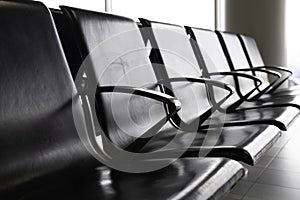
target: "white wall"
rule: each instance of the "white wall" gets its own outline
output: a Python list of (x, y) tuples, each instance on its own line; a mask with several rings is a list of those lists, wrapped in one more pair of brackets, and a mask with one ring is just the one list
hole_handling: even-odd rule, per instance
[(148, 20), (153, 20), (172, 23), (184, 25), (194, 26), (203, 28), (214, 29), (214, 0), (112, 0), (112, 9), (113, 13), (126, 16), (132, 18), (136, 20), (140, 17), (150, 19)]

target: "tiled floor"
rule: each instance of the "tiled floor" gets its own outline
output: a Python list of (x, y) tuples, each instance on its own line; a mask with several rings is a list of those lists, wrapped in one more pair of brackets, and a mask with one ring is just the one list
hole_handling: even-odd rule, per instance
[(222, 200), (300, 200), (300, 117), (298, 117), (287, 132), (283, 132), (281, 137), (278, 141), (262, 158), (254, 167), (244, 165), (248, 170), (248, 174), (227, 194), (226, 194)]

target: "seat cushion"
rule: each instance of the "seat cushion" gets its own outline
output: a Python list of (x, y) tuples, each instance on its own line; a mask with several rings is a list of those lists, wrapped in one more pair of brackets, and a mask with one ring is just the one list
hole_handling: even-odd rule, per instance
[[(0, 178), (0, 199), (119, 199), (143, 199), (147, 198), (160, 199), (170, 198), (186, 199), (218, 197), (232, 187), (241, 177), (244, 173), (243, 167), (237, 162), (225, 159), (182, 159), (162, 170), (155, 172), (143, 174), (131, 174), (113, 171), (103, 166), (91, 174), (89, 172), (95, 167), (95, 160), (87, 150), (79, 138), (74, 121), (81, 124), (85, 131), (82, 103), (79, 99), (58, 38), (49, 10), (42, 4), (38, 2), (0, 2), (0, 36), (2, 40), (0, 44), (0, 60), (1, 64), (0, 83), (0, 88), (3, 93), (0, 97), (0, 155), (1, 159)], [(78, 115), (74, 120), (72, 111), (76, 111)]]
[(41, 188), (37, 185), (21, 193), (13, 193), (16, 199), (20, 197), (25, 200), (35, 200), (39, 199), (50, 200), (54, 199), (67, 200), (71, 199), (76, 200), (97, 200), (95, 199), (108, 200), (114, 199), (123, 200), (136, 200), (147, 199), (151, 200), (178, 199), (218, 199), (227, 191), (244, 175), (245, 171), (241, 164), (235, 161), (223, 158), (205, 158), (201, 159), (197, 158), (187, 158), (175, 161), (169, 166), (157, 171), (143, 174), (131, 174), (112, 170), (106, 167), (100, 167), (92, 173), (87, 176), (84, 181), (80, 180), (76, 180), (76, 176), (70, 177), (59, 183), (50, 184), (46, 187)]
[(41, 177), (63, 171), (76, 173), (86, 167), (89, 168), (95, 160), (86, 149), (78, 136), (72, 114), (72, 102), (75, 109), (81, 110), (78, 97), (75, 101), (76, 90), (69, 71), (49, 10), (41, 2), (26, 2), (0, 1), (0, 50), (0, 94), (0, 155), (1, 159), (0, 176), (0, 191), (8, 189)]
[[(253, 121), (253, 123), (257, 123), (260, 121), (265, 121), (267, 125), (268, 124), (278, 123), (278, 128), (283, 129), (281, 130), (287, 129), (289, 125), (299, 113), (299, 111), (297, 108), (289, 106), (290, 107), (283, 107), (263, 108), (253, 109), (242, 111), (226, 113), (227, 114), (219, 113), (214, 113), (214, 115), (210, 117), (210, 120), (207, 120), (204, 124), (212, 123), (212, 118), (214, 122), (215, 119), (224, 119), (226, 122), (239, 121), (243, 122), (244, 121)], [(254, 106), (257, 104), (253, 104), (247, 102), (249, 106)], [(225, 119), (223, 118), (225, 114)]]
[[(242, 161), (250, 165), (254, 165), (259, 159), (263, 153), (275, 143), (281, 134), (276, 126), (260, 125), (249, 125), (240, 127), (238, 126), (233, 127), (213, 128), (197, 132), (183, 132), (171, 127), (167, 130), (161, 132), (155, 137), (143, 148), (142, 152), (154, 152), (157, 154), (151, 155), (155, 158), (170, 157), (177, 156), (178, 151), (187, 152), (182, 155), (188, 157), (201, 155), (202, 156), (227, 157), (236, 160)], [(175, 133), (177, 137), (174, 137)]]

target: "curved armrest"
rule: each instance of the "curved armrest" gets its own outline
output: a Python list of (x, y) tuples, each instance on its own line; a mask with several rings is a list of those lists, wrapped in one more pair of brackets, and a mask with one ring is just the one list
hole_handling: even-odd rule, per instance
[(155, 134), (152, 133), (157, 133), (164, 125), (167, 121), (168, 121), (179, 111), (181, 107), (181, 103), (176, 98), (166, 94), (151, 90), (146, 89), (127, 86), (99, 86), (101, 87), (97, 87), (97, 92), (100, 93), (113, 92), (131, 94), (137, 95), (153, 99), (164, 103), (168, 105), (167, 109), (168, 107), (167, 115), (160, 120), (144, 133), (138, 138), (133, 141), (132, 143), (125, 147), (125, 150), (130, 151), (137, 152), (142, 148), (152, 139)]
[(237, 93), (241, 99), (231, 108), (239, 106), (242, 102), (248, 100), (249, 97), (256, 91), (257, 91), (259, 86), (262, 85), (263, 81), (263, 80), (259, 78), (248, 74), (236, 72), (215, 72), (213, 73), (209, 73), (210, 76), (223, 75), (228, 76), (232, 76), (235, 78), (241, 77), (253, 80), (255, 83), (255, 87), (250, 91), (247, 94), (243, 95), (240, 88), (239, 89), (239, 84), (236, 80), (235, 82), (237, 89)]
[(220, 75), (224, 75), (226, 76), (228, 75), (233, 76), (246, 78), (250, 79), (254, 81), (260, 85), (264, 82), (259, 78), (248, 74), (247, 74), (235, 72), (212, 72), (214, 73), (209, 73), (210, 76)]
[(256, 66), (258, 67), (253, 67), (253, 69), (271, 69), (281, 71), (283, 71), (291, 74), (290, 75), (294, 74), (293, 73), (293, 72), (284, 67), (276, 66)]
[[(177, 77), (173, 78), (170, 78), (166, 81), (175, 82), (188, 82), (201, 83), (214, 86), (220, 88), (222, 88), (228, 91), (230, 91), (229, 92), (231, 96), (234, 92), (234, 88), (231, 86), (227, 84), (217, 81), (205, 78), (186, 77), (185, 77)], [(160, 80), (157, 82), (163, 84), (165, 80)]]
[[(198, 126), (204, 122), (215, 110), (219, 110), (224, 112), (225, 110), (220, 107), (232, 94), (234, 94), (235, 90), (233, 87), (227, 84), (217, 81), (205, 78), (191, 77), (173, 77), (175, 78), (163, 79), (158, 81), (159, 84), (161, 84), (165, 85), (165, 82), (185, 82), (198, 83), (212, 86), (217, 87), (221, 89), (227, 90), (229, 94), (228, 94), (218, 102), (213, 98), (209, 97), (212, 95), (213, 97), (213, 93), (210, 88), (206, 88), (208, 89), (208, 98), (210, 99), (210, 103), (212, 103), (212, 107), (202, 114), (195, 120), (188, 124), (185, 124), (181, 119), (177, 119), (177, 123), (174, 124), (180, 124), (179, 128), (189, 130), (189, 126), (193, 127)], [(198, 120), (201, 119), (200, 121)]]
[(282, 77), (281, 76), (281, 74), (277, 72), (266, 70), (264, 70), (260, 68), (244, 68), (242, 69), (236, 69), (233, 71), (250, 71), (254, 72), (256, 71), (263, 72), (267, 74), (272, 75), (278, 78)]
[[(257, 66), (259, 67), (254, 67), (254, 69), (267, 69), (280, 71), (278, 72), (281, 73), (282, 77), (278, 79), (277, 80), (272, 86), (272, 88), (267, 91), (268, 94), (273, 92), (274, 91), (288, 79), (289, 79), (292, 74), (293, 74), (292, 71), (291, 71), (286, 68), (278, 66)], [(286, 74), (287, 73), (289, 74)]]
[(202, 118), (205, 119), (210, 116), (213, 111), (217, 109), (224, 112), (224, 108), (223, 110), (220, 106), (233, 94), (234, 94), (235, 90), (233, 87), (227, 84), (217, 81), (205, 78), (186, 77), (177, 77), (173, 78), (169, 78), (168, 80), (161, 80), (158, 82), (164, 84), (164, 81), (175, 82), (184, 82), (201, 83), (207, 85), (214, 86), (223, 89), (227, 90), (230, 93), (227, 95), (218, 102), (213, 98), (210, 97), (210, 95), (213, 96), (214, 96), (213, 92), (209, 90), (209, 96), (211, 102), (213, 106), (210, 110), (205, 113), (204, 113)]
[(181, 105), (180, 101), (176, 98), (166, 94), (152, 90), (145, 89), (141, 88), (126, 86), (100, 86), (102, 87), (97, 87), (97, 92), (103, 93), (108, 92), (114, 92), (121, 93), (132, 94), (141, 96), (153, 99), (167, 104), (173, 108), (174, 108), (175, 111), (179, 111), (181, 109)]
[(251, 98), (254, 100), (255, 100), (262, 96), (264, 94), (269, 92), (267, 91), (273, 91), (273, 87), (275, 89), (283, 82), (289, 77), (287, 77), (283, 80), (281, 80), (282, 78), (281, 74), (278, 72), (273, 71), (269, 70), (265, 70), (261, 68), (244, 68), (242, 69), (237, 69), (234, 71), (250, 71), (254, 72), (256, 71), (263, 72), (269, 75), (275, 76), (276, 78), (275, 80), (270, 83), (269, 84), (267, 87), (262, 90), (260, 90), (257, 86), (257, 90), (260, 92), (258, 94)]

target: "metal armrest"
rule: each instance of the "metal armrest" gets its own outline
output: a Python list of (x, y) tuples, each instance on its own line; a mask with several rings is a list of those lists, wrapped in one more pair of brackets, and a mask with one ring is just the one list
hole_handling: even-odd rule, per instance
[(238, 96), (239, 94), (240, 99), (237, 103), (236, 101), (234, 108), (235, 107), (239, 106), (242, 102), (248, 100), (248, 99), (257, 89), (263, 82), (260, 78), (247, 74), (235, 72), (216, 72), (212, 73), (209, 73), (210, 76), (215, 76), (219, 75), (228, 76), (234, 76), (232, 77), (237, 78), (241, 77), (253, 80), (255, 83), (255, 87), (250, 91), (247, 94), (243, 95), (240, 90), (238, 81), (235, 80), (235, 83), (237, 87), (236, 89)]
[(273, 70), (283, 71), (291, 74), (290, 75), (294, 74), (293, 73), (293, 72), (284, 67), (278, 66), (256, 66), (258, 67), (253, 67), (253, 69), (272, 69), (270, 70), (274, 69)]
[(173, 82), (186, 82), (201, 83), (214, 86), (220, 88), (222, 88), (228, 91), (230, 91), (229, 92), (231, 96), (234, 92), (234, 88), (231, 86), (227, 84), (217, 81), (205, 78), (186, 77), (185, 77), (177, 77), (173, 78), (170, 78), (166, 80), (160, 80), (157, 82), (162, 84), (166, 81)]
[(261, 69), (262, 68), (244, 68), (242, 69), (237, 69), (234, 71), (248, 71), (257, 72), (255, 71), (263, 72), (269, 75), (275, 76), (276, 78), (275, 80), (270, 83), (267, 87), (262, 90), (260, 90), (257, 86), (257, 90), (260, 92), (258, 94), (251, 98), (253, 99), (250, 100), (255, 100), (262, 96), (263, 94), (267, 93), (267, 91), (271, 90), (274, 85), (276, 85), (279, 80), (280, 82), (281, 74), (279, 73), (274, 71)]
[(268, 70), (266, 70), (259, 68), (244, 68), (242, 69), (236, 69), (233, 71), (250, 71), (254, 72), (256, 71), (263, 72), (269, 75), (276, 76), (274, 77), (280, 78), (281, 76), (281, 74), (277, 72)]
[(141, 88), (126, 86), (100, 86), (102, 87), (97, 87), (97, 92), (103, 93), (106, 92), (111, 92), (124, 93), (137, 95), (153, 99), (167, 104), (173, 108), (174, 108), (174, 111), (179, 111), (181, 107), (181, 105), (180, 101), (176, 98), (166, 94), (152, 90)]
[(97, 87), (97, 93), (103, 93), (110, 92), (123, 93), (137, 95), (153, 99), (159, 101), (168, 105), (168, 108), (167, 115), (160, 120), (138, 138), (126, 147), (125, 146), (125, 150), (130, 151), (137, 152), (143, 147), (150, 141), (154, 134), (152, 133), (157, 133), (165, 123), (169, 120), (180, 110), (181, 106), (181, 104), (178, 99), (169, 95), (161, 93), (156, 91), (133, 87), (127, 86), (100, 86), (102, 87)]
[[(213, 107), (210, 109), (205, 113), (201, 117), (203, 120), (209, 117), (213, 111), (218, 110), (219, 110), (223, 112), (226, 111), (220, 107), (235, 91), (235, 89), (231, 86), (227, 84), (217, 81), (205, 78), (185, 77), (177, 77), (173, 78), (170, 78), (166, 80), (161, 80), (158, 82), (164, 84), (165, 81), (174, 82), (184, 82), (201, 83), (207, 85), (214, 86), (223, 89), (227, 90), (230, 93), (227, 95), (222, 99), (218, 102), (216, 102), (214, 98), (210, 98), (210, 95), (209, 97)], [(209, 91), (209, 94), (213, 96), (214, 96), (212, 91)]]
[[(277, 66), (257, 66), (259, 67), (254, 67), (254, 69), (267, 69), (280, 71), (278, 72), (281, 73), (282, 77), (278, 79), (277, 80), (273, 85), (271, 89), (268, 90), (270, 91), (267, 91), (268, 94), (273, 92), (274, 91), (282, 84), (293, 74), (292, 71), (289, 70), (283, 67)], [(283, 74), (280, 72), (284, 72), (289, 74)]]
[(263, 81), (260, 78), (247, 74), (235, 72), (212, 72), (214, 73), (209, 73), (210, 76), (221, 75), (227, 76), (227, 75), (239, 77), (247, 78), (252, 80), (261, 85)]

